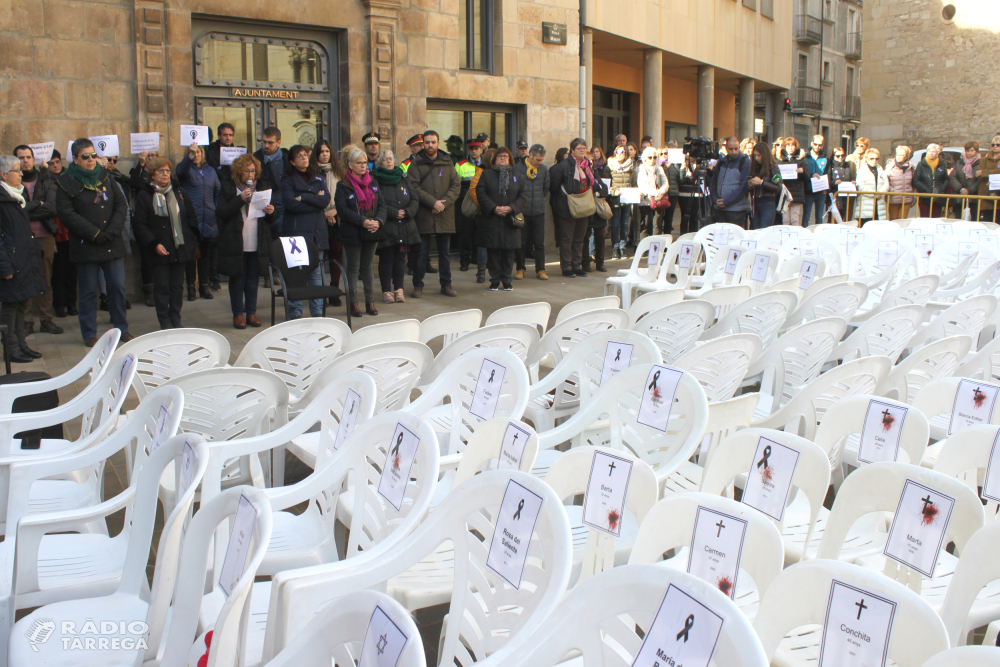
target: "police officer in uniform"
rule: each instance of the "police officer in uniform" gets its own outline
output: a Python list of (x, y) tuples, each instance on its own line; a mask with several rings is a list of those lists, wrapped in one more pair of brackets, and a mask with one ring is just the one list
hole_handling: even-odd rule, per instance
[(380, 150), (380, 135), (373, 130), (362, 137), (362, 141), (366, 155), (368, 159), (368, 172), (372, 172), (375, 168), (376, 164), (376, 158)]
[(409, 138), (406, 143), (411, 152), (411, 156), (400, 163), (400, 167), (405, 174), (417, 153), (419, 153), (423, 148), (423, 138), (421, 134), (416, 134)]
[(475, 226), (475, 218), (467, 218), (461, 211), (461, 203), (468, 194), (471, 182), (476, 172), (476, 168), (482, 166), (482, 160), (483, 146), (480, 139), (467, 139), (468, 157), (456, 163), (456, 170), (461, 180), (461, 190), (455, 212), (460, 255), (460, 271), (467, 271), (472, 260), (472, 253), (477, 250), (473, 245)]

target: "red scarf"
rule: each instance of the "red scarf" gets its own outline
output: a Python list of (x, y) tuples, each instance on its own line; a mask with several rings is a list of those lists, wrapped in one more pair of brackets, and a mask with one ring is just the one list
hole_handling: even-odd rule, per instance
[(574, 177), (580, 182), (580, 194), (581, 194), (591, 189), (595, 181), (588, 161), (585, 159), (581, 162), (576, 162), (574, 157), (573, 158), (576, 165)]
[(366, 172), (363, 178), (358, 178), (352, 170), (348, 170), (345, 179), (355, 192), (359, 206), (359, 211), (362, 211), (374, 208), (375, 200), (375, 193), (370, 189), (371, 179), (371, 174)]

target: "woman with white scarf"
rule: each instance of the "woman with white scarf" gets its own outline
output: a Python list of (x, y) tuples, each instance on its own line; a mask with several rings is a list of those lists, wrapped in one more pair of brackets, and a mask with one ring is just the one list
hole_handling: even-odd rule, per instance
[(626, 147), (623, 145), (615, 147), (613, 156), (609, 158), (603, 170), (602, 177), (610, 181), (610, 194), (608, 201), (612, 209), (612, 217), (610, 221), (610, 233), (612, 244), (612, 259), (620, 259), (626, 257), (626, 245), (628, 238), (632, 207), (628, 204), (622, 204), (620, 200), (621, 189), (635, 187), (635, 163), (629, 156)]
[(151, 176), (150, 183), (136, 193), (133, 228), (137, 242), (147, 253), (145, 257), (150, 264), (153, 281), (153, 295), (157, 316), (161, 329), (182, 328), (180, 313), (182, 305), (186, 263), (194, 259), (199, 236), (197, 215), (190, 196), (171, 181), (171, 162), (161, 156), (148, 161), (148, 170)]
[(17, 157), (4, 155), (0, 157), (0, 323), (6, 324), (8, 332), (15, 341), (8, 342), (10, 361), (17, 363), (28, 363), (42, 355), (27, 346), (24, 319), (27, 301), (46, 292), (42, 265), (42, 249), (31, 232), (29, 216), (25, 209), (27, 199), (24, 187), (21, 183), (21, 167)]
[(641, 162), (636, 172), (636, 181), (641, 197), (639, 212), (640, 227), (636, 231), (635, 241), (637, 245), (643, 237), (653, 234), (652, 202), (659, 200), (668, 195), (669, 181), (663, 169), (656, 161), (656, 149), (650, 146), (645, 149), (642, 154)]

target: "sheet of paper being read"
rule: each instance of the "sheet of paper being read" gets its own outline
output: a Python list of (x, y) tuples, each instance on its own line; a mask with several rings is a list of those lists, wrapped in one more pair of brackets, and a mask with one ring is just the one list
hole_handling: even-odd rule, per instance
[(826, 175), (816, 175), (811, 178), (812, 192), (817, 193), (829, 190), (830, 186), (829, 181), (829, 177)]
[(687, 571), (703, 580), (715, 585), (731, 599), (735, 599), (736, 586), (746, 530), (748, 523), (744, 519), (724, 513), (710, 507), (698, 506), (690, 545)]
[(906, 479), (889, 531), (883, 554), (928, 578), (932, 578), (942, 547), (955, 503), (955, 498), (912, 479)]
[(397, 511), (401, 511), (410, 472), (420, 440), (418, 436), (399, 422), (387, 448), (387, 456), (382, 472), (377, 492), (390, 503)]
[(595, 529), (615, 537), (620, 537), (623, 523), (629, 483), (633, 465), (631, 460), (595, 449), (587, 487), (584, 495), (583, 516), (583, 523)]
[(219, 585), (227, 596), (231, 595), (234, 587), (243, 574), (257, 515), (257, 510), (245, 495), (241, 495), (236, 514), (232, 522), (229, 542), (219, 578)]
[(497, 468), (501, 470), (520, 470), (526, 444), (530, 437), (530, 433), (517, 423), (512, 421), (508, 423), (501, 445), (498, 461)]
[(722, 615), (671, 583), (633, 661), (632, 667), (707, 667), (711, 662), (725, 619)]
[(893, 625), (898, 601), (845, 581), (832, 579), (823, 628), (817, 667), (843, 667), (847, 666), (884, 667), (887, 661)]
[(778, 164), (780, 174), (783, 180), (797, 180), (799, 175), (798, 172), (798, 164)]
[(950, 436), (971, 426), (990, 424), (995, 406), (997, 396), (1000, 391), (1000, 386), (967, 379), (961, 379), (954, 398), (952, 411), (949, 423), (948, 434)]
[(260, 218), (266, 215), (264, 209), (270, 205), (272, 190), (254, 191), (248, 206), (247, 218)]
[(887, 461), (891, 462), (897, 460), (901, 434), (909, 408), (874, 399), (870, 399), (861, 435), (858, 454), (858, 460), (864, 463), (870, 463)]
[(624, 343), (613, 341), (607, 343), (600, 383), (601, 386), (612, 377), (619, 372), (629, 367), (634, 348), (633, 344)]
[(520, 587), (523, 571), (533, 534), (534, 529), (542, 504), (542, 497), (513, 480), (509, 480), (497, 517), (488, 555), (486, 565), (516, 589)]
[(369, 621), (358, 662), (358, 667), (395, 667), (403, 650), (408, 642), (408, 638), (395, 621), (380, 606), (376, 606)]

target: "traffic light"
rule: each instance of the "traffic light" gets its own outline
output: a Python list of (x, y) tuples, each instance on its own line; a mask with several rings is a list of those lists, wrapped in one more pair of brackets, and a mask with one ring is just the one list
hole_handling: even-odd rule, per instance
[(784, 110), (787, 111), (791, 111), (791, 99), (786, 97), (784, 101)]

